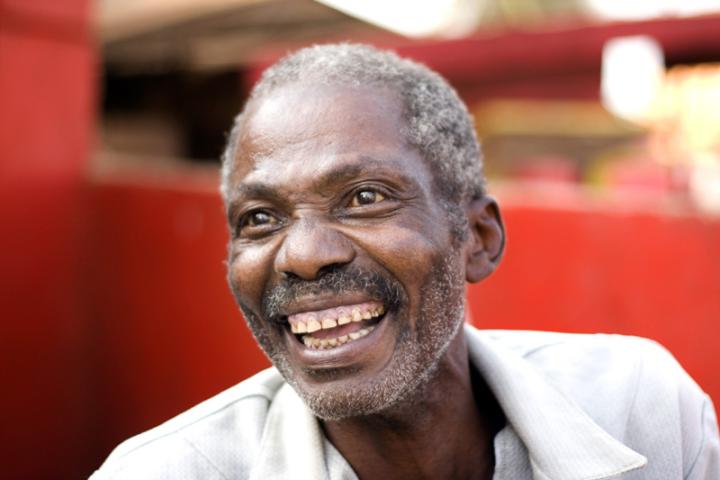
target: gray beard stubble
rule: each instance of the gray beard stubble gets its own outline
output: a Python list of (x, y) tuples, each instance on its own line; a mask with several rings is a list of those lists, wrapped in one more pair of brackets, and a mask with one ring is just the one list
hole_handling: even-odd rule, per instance
[[(278, 347), (283, 344), (282, 331), (271, 321), (262, 319), (255, 315), (238, 300), (249, 327), (258, 343), (275, 366), (316, 416), (324, 420), (336, 420), (379, 413), (401, 403), (414, 403), (434, 376), (440, 361), (464, 321), (464, 280), (454, 252), (439, 259), (433, 267), (429, 281), (421, 290), (421, 303), (414, 333), (407, 324), (400, 332), (391, 362), (375, 380), (352, 389), (328, 387), (317, 391), (306, 391), (297, 379), (298, 373), (289, 360), (285, 349)], [(380, 294), (386, 304), (396, 308), (407, 305), (406, 297), (396, 282), (378, 278), (376, 273), (340, 271), (329, 275), (328, 279), (282, 287), (268, 292), (263, 307), (266, 319), (272, 318), (285, 302), (298, 295), (329, 290), (338, 293), (362, 290)], [(397, 317), (394, 321), (409, 321)]]

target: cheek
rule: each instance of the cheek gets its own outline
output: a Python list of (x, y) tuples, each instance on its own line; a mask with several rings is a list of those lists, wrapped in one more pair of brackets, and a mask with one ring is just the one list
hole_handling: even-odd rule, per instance
[(373, 229), (354, 236), (354, 241), (361, 246), (371, 259), (381, 265), (400, 282), (409, 298), (413, 310), (417, 307), (421, 290), (433, 274), (438, 261), (447, 255), (452, 247), (448, 236), (442, 236), (443, 229), (439, 228), (435, 231), (412, 225), (394, 225), (390, 227)]
[(377, 254), (390, 271), (394, 272), (411, 283), (423, 281), (431, 271), (437, 259), (447, 254), (451, 246), (448, 230), (437, 218), (424, 216), (420, 217), (410, 216), (403, 221), (388, 225), (366, 238), (369, 244), (375, 238)]
[(272, 272), (274, 245), (266, 244), (257, 246), (245, 246), (241, 248), (234, 249), (232, 260), (229, 266), (229, 280), (234, 293), (241, 302), (258, 312), (264, 289)]
[(436, 245), (424, 238), (418, 236), (416, 232), (396, 228), (392, 241), (382, 242), (376, 252), (377, 257), (389, 270), (393, 272), (405, 282), (412, 283), (426, 277), (433, 263), (433, 260), (440, 250)]

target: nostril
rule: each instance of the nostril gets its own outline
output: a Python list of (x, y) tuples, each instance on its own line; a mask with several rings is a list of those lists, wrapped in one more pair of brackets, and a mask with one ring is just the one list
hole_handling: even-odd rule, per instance
[(344, 264), (340, 263), (335, 263), (327, 265), (326, 265), (320, 268), (317, 273), (316, 276), (318, 278), (331, 273), (342, 268)]
[(283, 271), (279, 273), (286, 279), (291, 280), (301, 280), (300, 276), (290, 271)]
[(327, 265), (321, 267), (316, 271), (312, 277), (306, 278), (299, 274), (292, 271), (281, 271), (280, 274), (286, 279), (292, 281), (303, 281), (316, 280), (324, 276), (342, 268), (344, 264), (340, 263), (335, 263)]

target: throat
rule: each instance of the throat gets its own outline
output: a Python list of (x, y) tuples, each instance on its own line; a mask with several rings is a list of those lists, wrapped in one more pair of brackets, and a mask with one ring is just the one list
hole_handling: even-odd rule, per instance
[(459, 334), (451, 343), (428, 381), (406, 399), (377, 414), (324, 422), (323, 427), (328, 438), (350, 463), (360, 478), (423, 478), (492, 479), (495, 464), (494, 437), (506, 422), (501, 408), (481, 375), (471, 366), (464, 336)]
[[(461, 425), (436, 425), (429, 431), (425, 429), (417, 430), (405, 422), (397, 422), (384, 419), (373, 423), (372, 429), (364, 429), (362, 434), (352, 433), (346, 430), (335, 428), (327, 422), (324, 426), (327, 437), (348, 462), (360, 478), (382, 478), (405, 479), (430, 478), (476, 479), (491, 480), (494, 472), (495, 460), (493, 438), (484, 431), (474, 428), (470, 431)], [(383, 428), (376, 428), (379, 423)]]

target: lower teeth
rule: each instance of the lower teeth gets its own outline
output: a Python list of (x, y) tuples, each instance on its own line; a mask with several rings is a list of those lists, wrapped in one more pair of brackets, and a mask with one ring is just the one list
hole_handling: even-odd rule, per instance
[(306, 335), (302, 337), (304, 344), (311, 349), (329, 349), (354, 341), (367, 335), (375, 329), (374, 325), (337, 338), (327, 339), (317, 339), (309, 335)]

